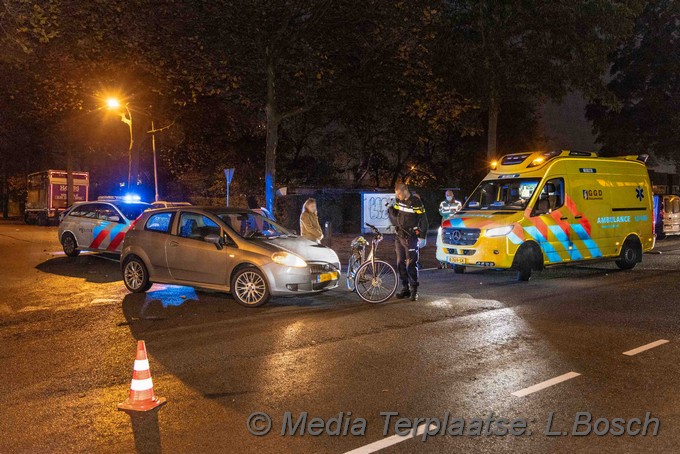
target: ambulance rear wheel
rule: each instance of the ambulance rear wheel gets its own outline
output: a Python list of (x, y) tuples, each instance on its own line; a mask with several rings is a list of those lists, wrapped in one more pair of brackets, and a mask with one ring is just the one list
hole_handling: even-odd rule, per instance
[(619, 258), (615, 263), (620, 269), (624, 270), (628, 270), (634, 268), (637, 263), (641, 261), (641, 255), (642, 253), (640, 244), (638, 242), (631, 240), (626, 240), (623, 245), (621, 251)]
[(466, 267), (462, 265), (454, 265), (453, 268), (455, 274), (464, 274), (465, 272)]

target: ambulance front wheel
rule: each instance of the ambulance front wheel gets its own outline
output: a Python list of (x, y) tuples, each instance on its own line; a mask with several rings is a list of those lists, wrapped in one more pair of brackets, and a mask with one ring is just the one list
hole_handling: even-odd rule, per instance
[(633, 239), (627, 239), (623, 244), (619, 258), (615, 263), (621, 270), (628, 270), (634, 268), (637, 263), (641, 261), (642, 253), (640, 242)]
[(529, 243), (525, 243), (520, 249), (515, 257), (514, 268), (517, 271), (516, 280), (525, 282), (530, 280), (533, 269), (541, 269), (540, 265), (542, 257), (540, 250), (537, 245), (535, 246)]

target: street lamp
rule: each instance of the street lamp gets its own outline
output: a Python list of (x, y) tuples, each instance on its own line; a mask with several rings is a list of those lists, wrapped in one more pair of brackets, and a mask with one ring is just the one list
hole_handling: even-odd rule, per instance
[[(122, 122), (128, 125), (130, 138), (129, 142), (128, 159), (128, 170), (127, 189), (129, 192), (131, 183), (132, 159), (132, 151), (134, 142), (133, 138), (133, 134), (132, 115), (127, 102), (124, 107), (125, 111), (119, 113), (121, 117)], [(106, 101), (107, 107), (111, 110), (116, 110), (120, 109), (121, 105), (120, 101), (116, 98), (108, 98)]]
[[(174, 122), (166, 126), (156, 129), (152, 116), (148, 111), (144, 111), (151, 120), (151, 129), (147, 133), (151, 134), (152, 140), (153, 165), (154, 175), (154, 187), (155, 193), (154, 200), (159, 201), (158, 181), (155, 133), (162, 131), (170, 127)], [(131, 183), (131, 171), (133, 138), (132, 119), (132, 115), (129, 107), (129, 103), (126, 103), (124, 107), (126, 112), (120, 113), (121, 121), (129, 126), (130, 134), (129, 162), (128, 175), (128, 191)], [(106, 104), (109, 110), (116, 110), (120, 109), (121, 105), (120, 101), (116, 98), (111, 97), (106, 100)]]

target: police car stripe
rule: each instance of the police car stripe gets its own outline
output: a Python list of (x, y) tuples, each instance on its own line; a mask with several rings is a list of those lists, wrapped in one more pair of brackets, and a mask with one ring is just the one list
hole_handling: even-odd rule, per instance
[(90, 248), (95, 249), (99, 247), (102, 242), (106, 239), (109, 233), (106, 227), (102, 228), (98, 228), (99, 226), (93, 228), (94, 238), (89, 247)]

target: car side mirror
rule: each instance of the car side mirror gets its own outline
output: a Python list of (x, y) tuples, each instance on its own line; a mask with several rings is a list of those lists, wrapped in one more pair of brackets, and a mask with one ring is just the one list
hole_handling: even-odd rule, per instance
[(204, 237), (204, 241), (214, 244), (219, 251), (223, 248), (223, 239), (219, 236), (221, 235), (213, 234), (209, 234)]

